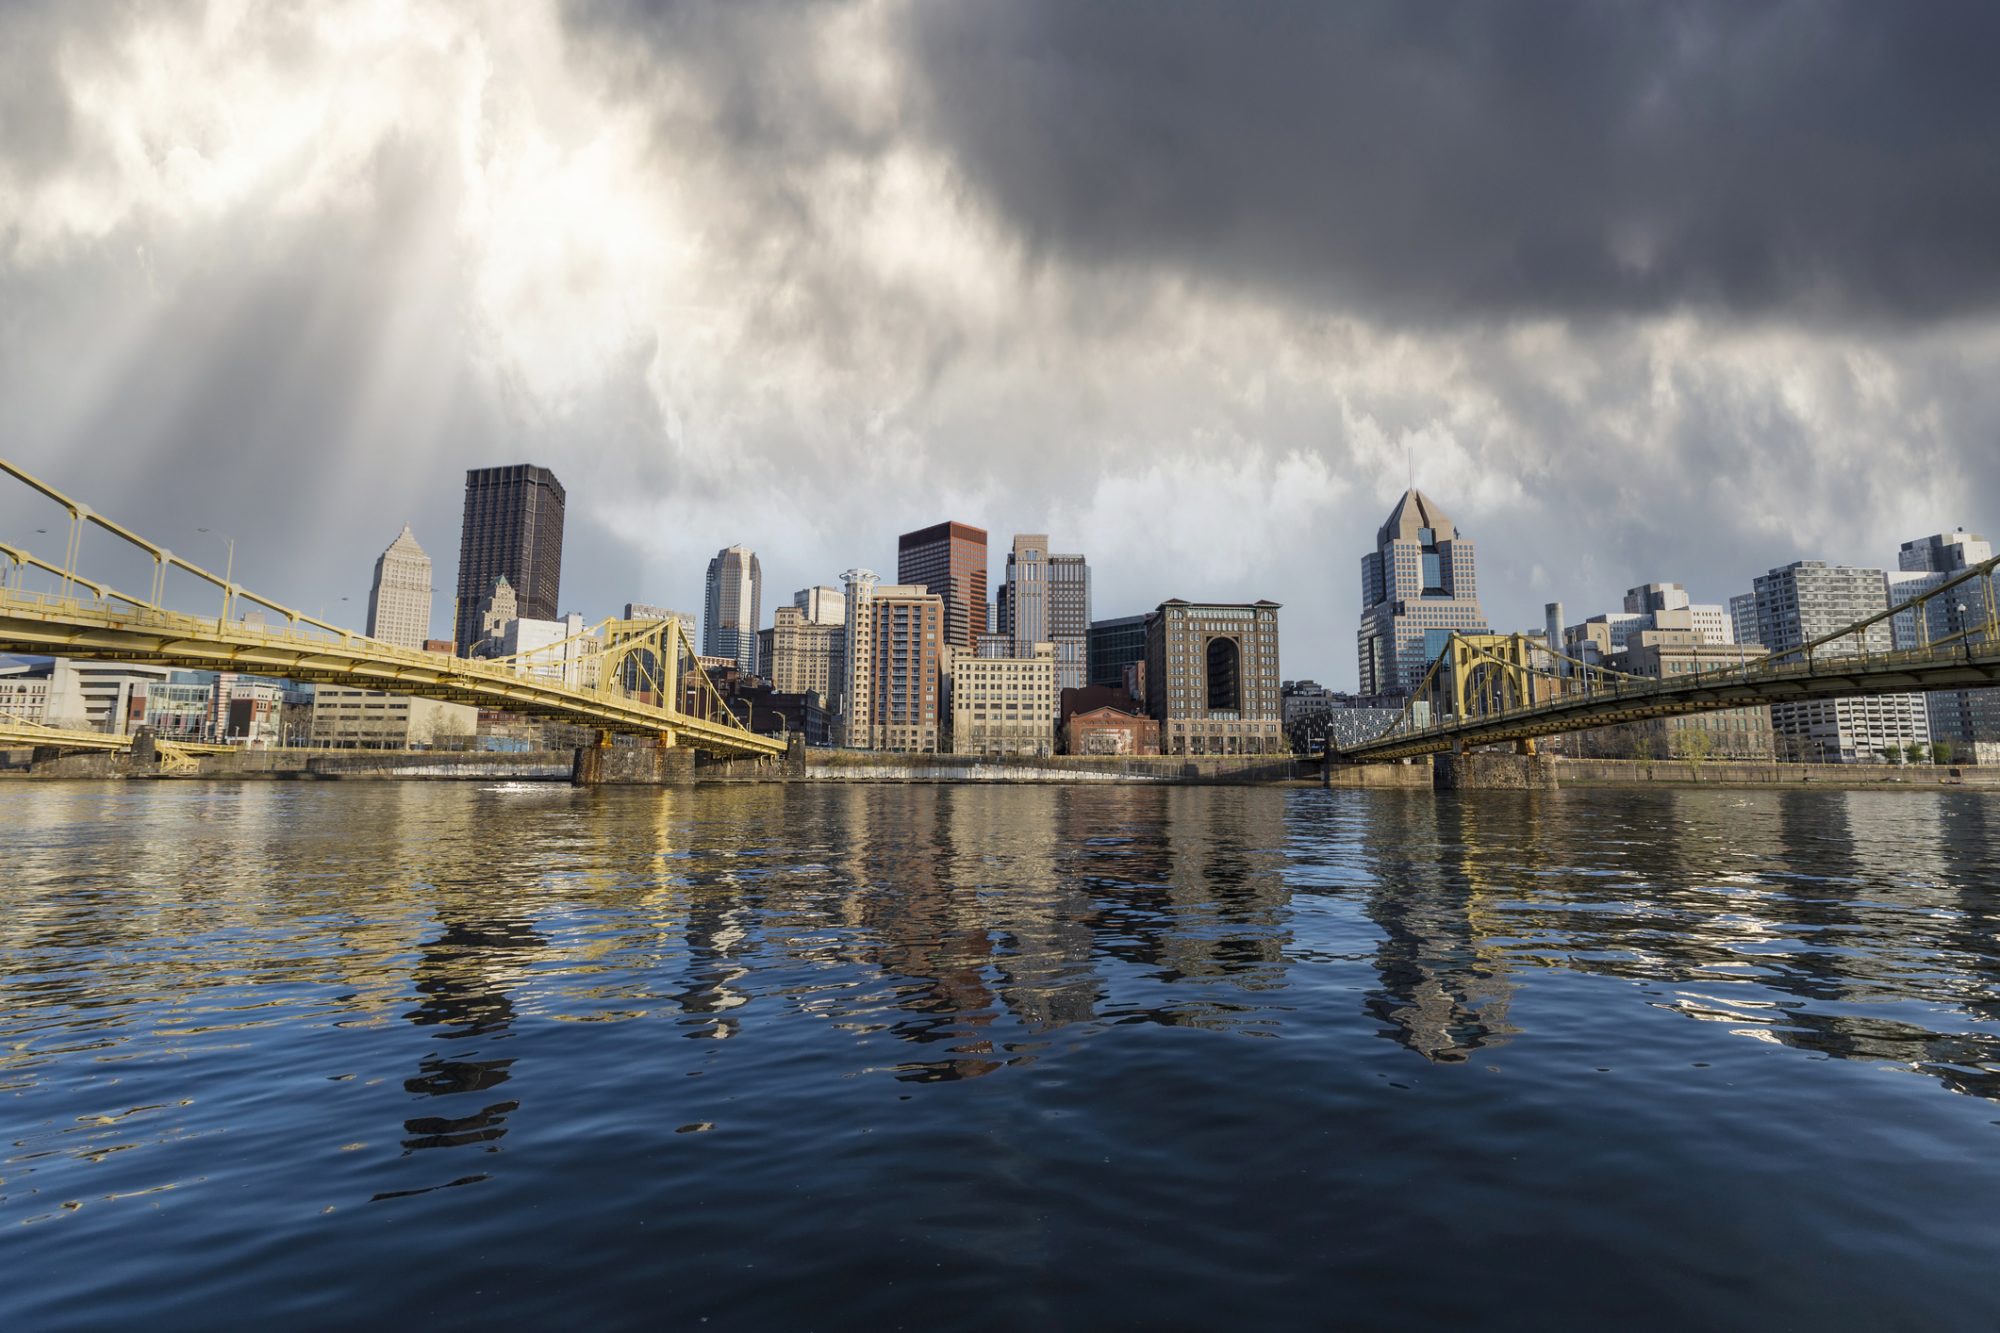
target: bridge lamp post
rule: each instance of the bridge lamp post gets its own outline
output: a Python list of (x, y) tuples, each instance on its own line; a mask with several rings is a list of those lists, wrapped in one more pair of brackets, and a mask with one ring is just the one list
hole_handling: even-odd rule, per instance
[(218, 632), (225, 631), (227, 623), (233, 587), (233, 563), (235, 542), (233, 538), (207, 527), (199, 527), (198, 532), (216, 536), (227, 544), (228, 553), (223, 593), (222, 614), (218, 622)]

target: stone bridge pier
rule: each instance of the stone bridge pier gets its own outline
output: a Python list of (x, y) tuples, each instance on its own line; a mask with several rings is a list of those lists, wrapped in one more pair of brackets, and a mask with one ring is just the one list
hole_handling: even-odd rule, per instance
[(1558, 786), (1556, 759), (1540, 754), (1527, 755), (1488, 751), (1461, 752), (1437, 754), (1433, 761), (1433, 785), (1436, 790), (1555, 790)]

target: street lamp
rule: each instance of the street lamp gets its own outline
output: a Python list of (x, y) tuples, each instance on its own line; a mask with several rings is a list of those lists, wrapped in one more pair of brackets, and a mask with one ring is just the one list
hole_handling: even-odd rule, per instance
[(207, 527), (199, 527), (198, 532), (216, 536), (227, 544), (228, 552), (223, 594), (222, 614), (218, 622), (218, 631), (225, 631), (228, 618), (233, 588), (233, 563), (235, 542), (233, 538)]

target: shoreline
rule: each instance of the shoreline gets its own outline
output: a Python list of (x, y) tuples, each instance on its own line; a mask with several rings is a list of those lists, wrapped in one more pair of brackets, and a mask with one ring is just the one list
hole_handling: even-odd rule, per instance
[(2000, 766), (1791, 764), (1766, 761), (1578, 759), (1552, 755), (1530, 760), (1503, 754), (1478, 754), (1480, 778), (1440, 779), (1451, 766), (1426, 762), (1324, 766), (1316, 759), (1272, 756), (1076, 756), (996, 757), (811, 750), (779, 762), (705, 760), (689, 752), (618, 746), (606, 751), (252, 751), (203, 759), (195, 772), (135, 772), (128, 753), (74, 754), (0, 769), (0, 781), (504, 781), (616, 786), (826, 783), (968, 785), (1252, 785), (1350, 790), (1529, 789), (1648, 787), (1763, 789), (1812, 788), (1848, 790), (2000, 790)]

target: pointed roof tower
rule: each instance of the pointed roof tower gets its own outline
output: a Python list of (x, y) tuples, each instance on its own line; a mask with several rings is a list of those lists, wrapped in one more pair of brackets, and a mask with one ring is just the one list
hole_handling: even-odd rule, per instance
[(1456, 536), (1454, 524), (1435, 503), (1413, 486), (1399, 498), (1377, 536), (1377, 548), (1396, 540), (1417, 541), (1421, 530), (1428, 528), (1433, 532), (1432, 543), (1453, 540)]

